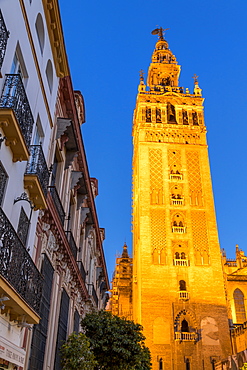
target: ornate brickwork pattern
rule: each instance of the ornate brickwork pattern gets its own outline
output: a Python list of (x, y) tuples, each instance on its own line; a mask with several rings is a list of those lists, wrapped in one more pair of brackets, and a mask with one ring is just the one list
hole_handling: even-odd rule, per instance
[(171, 172), (172, 170), (174, 174), (177, 171), (181, 172), (181, 152), (179, 150), (175, 150), (169, 149), (168, 152), (168, 164)]
[(160, 142), (175, 143), (192, 144), (196, 144), (201, 143), (201, 138), (200, 134), (192, 134), (182, 133), (178, 131), (174, 131), (171, 133), (169, 133), (161, 131), (157, 132), (158, 131), (147, 131), (145, 140), (149, 142)]
[(192, 233), (193, 239), (193, 243), (194, 249), (201, 252), (204, 251), (208, 251), (208, 239), (207, 230), (206, 213), (203, 211), (192, 211), (191, 214)]
[(150, 220), (151, 226), (150, 224), (151, 230), (151, 244), (152, 252), (154, 249), (159, 250), (164, 249), (166, 244), (165, 222), (165, 210), (151, 209), (150, 212)]
[(149, 153), (150, 175), (150, 188), (151, 200), (151, 204), (163, 204), (163, 173), (162, 169), (163, 165), (162, 156), (162, 151), (159, 149), (149, 149)]
[(188, 175), (189, 188), (191, 203), (191, 205), (196, 206), (201, 206), (202, 204), (202, 188), (201, 175), (199, 157), (199, 153), (194, 151), (187, 151), (186, 154), (187, 165)]

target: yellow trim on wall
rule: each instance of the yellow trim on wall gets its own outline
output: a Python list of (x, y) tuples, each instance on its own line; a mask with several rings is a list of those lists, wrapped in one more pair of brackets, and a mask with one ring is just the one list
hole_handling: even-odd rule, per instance
[(20, 3), (23, 14), (24, 19), (26, 26), (28, 36), (30, 43), (31, 48), (35, 64), (37, 72), (38, 78), (40, 82), (41, 89), (45, 104), (51, 128), (53, 127), (53, 122), (46, 94), (42, 78), (41, 72), (39, 66), (37, 55), (35, 49), (31, 31), (28, 21), (27, 13), (26, 12), (24, 2), (23, 0), (20, 0)]
[(42, 0), (45, 14), (48, 31), (55, 65), (57, 76), (62, 78), (70, 75), (66, 52), (61, 21), (59, 7), (57, 0)]
[(21, 319), (24, 315), (25, 317), (25, 321), (31, 324), (38, 324), (40, 319), (40, 318), (36, 312), (26, 303), (16, 291), (7, 281), (7, 280), (0, 275), (0, 291), (1, 295), (7, 296), (9, 299), (8, 301), (4, 301), (5, 309), (2, 313), (6, 311), (10, 313), (11, 319), (16, 320)]

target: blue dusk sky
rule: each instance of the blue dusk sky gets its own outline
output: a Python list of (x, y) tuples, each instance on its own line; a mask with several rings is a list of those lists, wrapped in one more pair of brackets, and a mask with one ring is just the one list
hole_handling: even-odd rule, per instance
[(87, 1), (79, 0), (59, 0), (65, 40), (74, 88), (81, 91), (85, 99), (86, 121), (82, 128), (91, 178), (96, 177), (99, 182), (99, 193), (96, 202), (100, 226), (106, 228), (106, 238), (104, 246), (110, 280), (114, 269), (116, 254), (120, 252), (125, 241), (131, 250), (131, 222), (132, 120), (139, 79), (139, 71), (143, 68), (146, 77), (157, 37), (150, 34), (157, 26), (170, 29), (166, 32), (166, 40), (182, 68), (179, 85), (186, 87), (193, 91), (193, 74), (199, 75), (199, 84), (202, 89), (205, 100), (205, 121), (208, 131), (208, 140), (217, 218), (221, 247), (225, 249), (229, 258), (234, 258), (235, 244), (247, 252), (247, 171), (246, 167), (247, 153), (247, 4), (247, 0), (162, 0), (134, 0), (130, 1), (102, 0)]

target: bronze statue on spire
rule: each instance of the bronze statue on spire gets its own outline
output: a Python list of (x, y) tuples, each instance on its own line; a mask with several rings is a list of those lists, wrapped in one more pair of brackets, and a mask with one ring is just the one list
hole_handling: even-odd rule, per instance
[(194, 80), (194, 84), (198, 84), (198, 79), (199, 75), (198, 77), (195, 73), (192, 77)]
[(160, 28), (157, 28), (152, 31), (151, 34), (154, 35), (158, 34), (159, 36), (159, 40), (164, 40), (164, 35), (167, 30), (169, 30), (169, 28), (165, 29), (164, 30), (161, 26)]

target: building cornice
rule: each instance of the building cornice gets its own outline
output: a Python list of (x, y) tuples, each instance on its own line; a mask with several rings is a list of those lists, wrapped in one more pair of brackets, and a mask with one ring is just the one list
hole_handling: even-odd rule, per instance
[(64, 40), (60, 14), (58, 2), (57, 0), (42, 0), (45, 14), (47, 27), (49, 35), (55, 66), (57, 77), (64, 77), (69, 75), (69, 69)]

